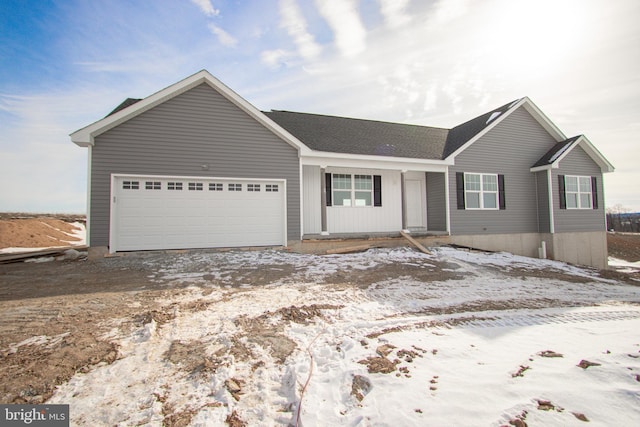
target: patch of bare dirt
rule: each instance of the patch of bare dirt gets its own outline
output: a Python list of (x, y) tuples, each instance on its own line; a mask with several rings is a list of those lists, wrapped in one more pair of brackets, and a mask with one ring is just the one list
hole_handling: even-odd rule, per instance
[(325, 276), (324, 283), (356, 285), (360, 288), (365, 289), (373, 284), (396, 278), (400, 276), (410, 276), (416, 280), (425, 282), (432, 281), (463, 280), (465, 276), (453, 270), (460, 268), (456, 264), (431, 260), (428, 262), (434, 265), (427, 267), (415, 264), (383, 265), (377, 265), (371, 268), (365, 269), (353, 269), (346, 271), (338, 271), (331, 275)]
[(59, 219), (44, 217), (38, 218), (0, 220), (0, 248), (15, 247), (33, 248), (57, 246), (68, 246), (73, 242), (79, 242), (81, 239), (72, 235), (75, 231), (80, 231), (80, 229), (69, 223)]
[(231, 414), (226, 417), (225, 423), (229, 425), (231, 427), (246, 427), (247, 423), (243, 420), (241, 419), (236, 410), (234, 410)]
[(636, 262), (640, 261), (640, 234), (622, 233), (607, 233), (608, 252), (610, 256), (630, 262)]
[(110, 364), (118, 358), (118, 349), (113, 343), (100, 339), (101, 333), (106, 332), (94, 324), (96, 313), (102, 311), (103, 307), (95, 301), (87, 301), (77, 304), (66, 301), (44, 301), (35, 306), (20, 304), (2, 304), (3, 317), (0, 321), (0, 370), (2, 377), (0, 384), (0, 403), (41, 403), (51, 396), (56, 386), (65, 382), (78, 372), (86, 372), (103, 363)]
[(377, 356), (375, 357), (369, 357), (366, 359), (364, 359), (357, 362), (360, 364), (366, 365), (369, 373), (382, 373), (386, 374), (394, 372), (396, 370), (396, 366), (401, 362), (397, 359), (391, 361), (385, 357)]
[(359, 375), (354, 375), (352, 382), (352, 388), (350, 394), (356, 398), (360, 403), (364, 398), (371, 390), (373, 386), (370, 380), (366, 377)]
[(222, 347), (212, 355), (207, 354), (209, 346), (199, 341), (184, 342), (178, 341), (173, 341), (164, 356), (166, 360), (179, 366), (190, 375), (213, 373), (221, 366), (226, 363), (223, 357), (227, 350), (226, 348)]
[(315, 304), (301, 307), (293, 306), (282, 308), (274, 312), (268, 312), (254, 318), (243, 316), (238, 317), (235, 321), (236, 326), (241, 327), (244, 331), (244, 335), (248, 336), (248, 341), (270, 350), (272, 357), (279, 363), (284, 363), (285, 359), (295, 350), (296, 346), (294, 342), (284, 334), (285, 322), (293, 322), (303, 324), (307, 324), (315, 318), (323, 316), (321, 310), (334, 309), (338, 309), (342, 306)]

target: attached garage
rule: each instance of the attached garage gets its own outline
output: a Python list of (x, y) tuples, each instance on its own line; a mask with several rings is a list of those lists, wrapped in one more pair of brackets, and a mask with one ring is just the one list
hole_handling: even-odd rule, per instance
[(110, 246), (111, 251), (260, 246), (285, 246), (287, 241), (286, 224), (286, 180), (168, 176), (120, 175), (113, 174), (112, 181)]

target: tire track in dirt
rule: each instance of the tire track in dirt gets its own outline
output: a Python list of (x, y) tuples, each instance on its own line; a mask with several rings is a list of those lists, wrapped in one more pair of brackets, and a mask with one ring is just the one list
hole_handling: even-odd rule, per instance
[(467, 318), (459, 323), (459, 327), (470, 328), (530, 326), (549, 324), (568, 324), (592, 322), (617, 321), (640, 319), (640, 309), (628, 309), (626, 310), (609, 310), (587, 311), (560, 313), (538, 313), (511, 315), (496, 315), (492, 313), (474, 313), (475, 318)]

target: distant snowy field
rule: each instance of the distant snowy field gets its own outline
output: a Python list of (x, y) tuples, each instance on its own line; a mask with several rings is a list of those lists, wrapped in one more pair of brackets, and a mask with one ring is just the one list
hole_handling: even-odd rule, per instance
[[(193, 286), (157, 300), (158, 307), (171, 308), (174, 317), (165, 323), (151, 321), (133, 331), (116, 322), (107, 338), (119, 343), (119, 360), (76, 375), (60, 387), (48, 403), (70, 403), (73, 425), (163, 425), (171, 413), (193, 427), (243, 422), (250, 426), (298, 425), (303, 426), (503, 426), (522, 418), (529, 426), (640, 425), (640, 288), (600, 277), (595, 270), (505, 254), (481, 254), (441, 248), (428, 256), (408, 249), (371, 250), (360, 254), (333, 256), (298, 255), (275, 251), (183, 254), (171, 265), (159, 265), (155, 279), (160, 283), (192, 281)], [(291, 268), (289, 276), (267, 286), (203, 286), (202, 272), (193, 275), (193, 266), (206, 266), (220, 261), (223, 256), (229, 268)], [(394, 263), (428, 271), (439, 269), (454, 271), (457, 277), (440, 281), (421, 281), (414, 276), (390, 277), (366, 286), (326, 283), (327, 277), (340, 271), (369, 270)], [(211, 268), (206, 274), (224, 283), (221, 272)]]

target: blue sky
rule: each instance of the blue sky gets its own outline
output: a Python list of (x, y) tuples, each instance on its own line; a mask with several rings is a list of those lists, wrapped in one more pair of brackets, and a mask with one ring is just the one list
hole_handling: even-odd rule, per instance
[(0, 211), (86, 212), (87, 151), (71, 143), (68, 134), (105, 116), (126, 97), (145, 97), (204, 68), (260, 109), (281, 109), (450, 127), (522, 96), (529, 96), (567, 136), (585, 134), (616, 167), (616, 172), (605, 176), (607, 207), (618, 204), (640, 212), (640, 149), (636, 137), (640, 132), (640, 28), (635, 21), (640, 14), (640, 2), (633, 0), (432, 0), (173, 0), (43, 1), (2, 0), (0, 8)]

